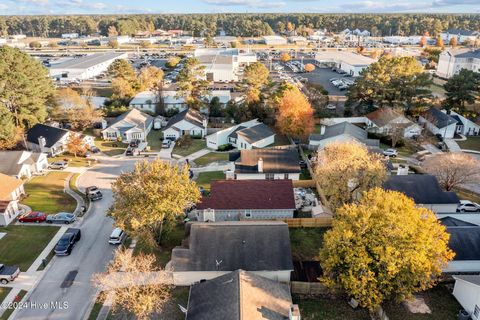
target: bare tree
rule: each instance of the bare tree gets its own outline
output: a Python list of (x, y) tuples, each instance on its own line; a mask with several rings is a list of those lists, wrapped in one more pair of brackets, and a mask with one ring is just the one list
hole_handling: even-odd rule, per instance
[(480, 161), (469, 155), (462, 153), (446, 153), (428, 158), (424, 161), (423, 166), (424, 170), (428, 173), (436, 176), (440, 184), (446, 191), (450, 191), (455, 188), (463, 184), (474, 183), (480, 183)]

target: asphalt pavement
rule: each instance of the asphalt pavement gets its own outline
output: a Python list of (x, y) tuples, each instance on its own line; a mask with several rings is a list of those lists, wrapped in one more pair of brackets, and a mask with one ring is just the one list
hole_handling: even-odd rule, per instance
[(114, 246), (108, 244), (108, 238), (113, 228), (113, 220), (106, 216), (106, 212), (111, 204), (112, 200), (111, 184), (120, 173), (132, 170), (136, 159), (132, 158), (117, 158), (99, 157), (101, 163), (85, 172), (78, 180), (78, 185), (81, 190), (91, 185), (95, 185), (100, 188), (103, 194), (103, 199), (92, 203), (80, 226), (82, 237), (73, 250), (70, 256), (53, 258), (47, 272), (30, 294), (24, 306), (15, 312), (14, 319), (29, 320), (41, 320), (52, 319), (65, 320), (84, 319), (95, 296), (97, 290), (91, 281), (92, 276), (103, 271), (112, 257)]

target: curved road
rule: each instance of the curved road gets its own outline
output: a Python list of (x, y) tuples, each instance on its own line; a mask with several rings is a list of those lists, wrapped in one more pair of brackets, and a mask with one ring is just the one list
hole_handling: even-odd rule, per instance
[(107, 263), (111, 260), (114, 247), (108, 244), (108, 238), (113, 228), (113, 220), (105, 215), (112, 201), (112, 194), (110, 185), (121, 172), (132, 170), (136, 159), (123, 158), (96, 157), (100, 160), (100, 164), (88, 170), (78, 179), (78, 187), (83, 190), (86, 186), (97, 185), (103, 193), (103, 199), (92, 203), (90, 210), (86, 215), (84, 219), (77, 222), (71, 227), (80, 227), (82, 234), (82, 238), (77, 244), (70, 256), (53, 258), (46, 273), (31, 293), (24, 308), (18, 310), (14, 318), (23, 320), (70, 319), (84, 319), (96, 292), (91, 280), (92, 275), (103, 271)]

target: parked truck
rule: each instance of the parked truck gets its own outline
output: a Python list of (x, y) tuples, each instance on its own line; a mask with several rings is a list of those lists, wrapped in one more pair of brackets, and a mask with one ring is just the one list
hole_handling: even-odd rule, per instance
[(12, 281), (19, 275), (20, 271), (18, 266), (7, 266), (3, 264), (0, 264), (0, 283), (3, 284), (7, 284)]

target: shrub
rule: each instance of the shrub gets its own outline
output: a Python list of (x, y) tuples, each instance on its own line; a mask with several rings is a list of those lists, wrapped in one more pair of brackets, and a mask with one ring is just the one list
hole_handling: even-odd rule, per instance
[(228, 151), (234, 149), (234, 147), (230, 144), (222, 144), (224, 145), (220, 145), (218, 148), (218, 151)]

